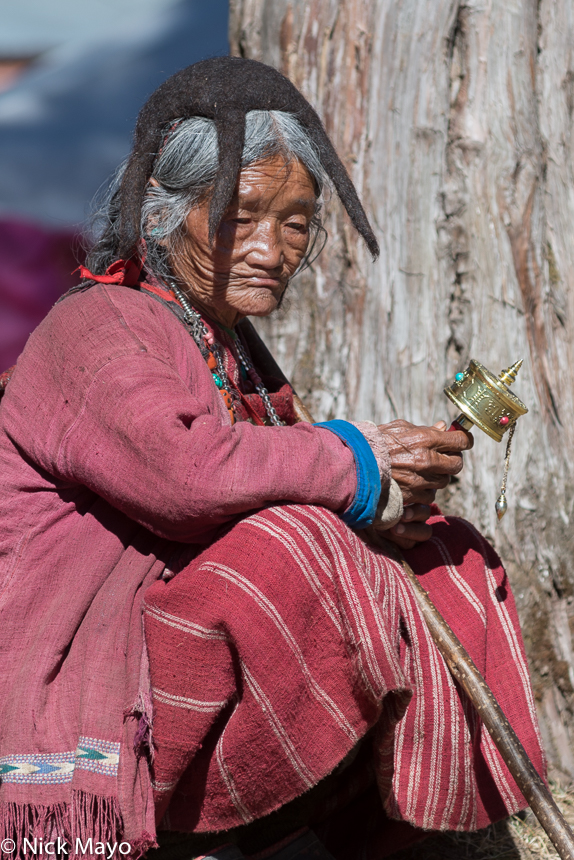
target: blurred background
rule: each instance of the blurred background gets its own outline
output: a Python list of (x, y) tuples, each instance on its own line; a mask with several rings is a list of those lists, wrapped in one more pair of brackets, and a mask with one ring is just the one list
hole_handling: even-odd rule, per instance
[(170, 74), (197, 60), (228, 53), (228, 0), (50, 0), (20, 0), (16, 3), (0, 0), (2, 27), (0, 31), (0, 373), (14, 363), (30, 333), (60, 295), (78, 280), (72, 273), (82, 259), (93, 198), (129, 152), (132, 132), (139, 109), (149, 94)]

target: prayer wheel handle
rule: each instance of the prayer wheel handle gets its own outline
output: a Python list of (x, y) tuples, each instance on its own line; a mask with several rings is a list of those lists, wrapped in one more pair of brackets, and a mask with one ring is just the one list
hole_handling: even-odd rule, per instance
[[(522, 794), (563, 860), (574, 860), (574, 834), (559, 809), (549, 789), (538, 773), (488, 685), (462, 644), (435, 606), (410, 566), (403, 557), (398, 547), (370, 531), (369, 540), (383, 549), (402, 565), (411, 583), (422, 614), (433, 640), (444, 659), (453, 677), (463, 689), (477, 711)], [(254, 363), (263, 374), (288, 382), (284, 374), (249, 320), (245, 319), (238, 325), (247, 343)], [(297, 420), (313, 422), (313, 418), (296, 394), (293, 395)]]

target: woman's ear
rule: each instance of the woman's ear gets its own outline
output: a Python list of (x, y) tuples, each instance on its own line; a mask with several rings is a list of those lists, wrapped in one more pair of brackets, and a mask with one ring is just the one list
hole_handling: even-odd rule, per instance
[(150, 177), (149, 182), (149, 184), (155, 187), (159, 187), (160, 185), (158, 181), (153, 177)]

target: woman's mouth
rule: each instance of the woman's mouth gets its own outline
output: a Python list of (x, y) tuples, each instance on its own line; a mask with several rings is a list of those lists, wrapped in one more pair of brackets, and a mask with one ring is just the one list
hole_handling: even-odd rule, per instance
[(267, 288), (274, 290), (282, 287), (282, 282), (280, 278), (276, 278), (259, 276), (248, 277), (248, 283), (253, 286)]

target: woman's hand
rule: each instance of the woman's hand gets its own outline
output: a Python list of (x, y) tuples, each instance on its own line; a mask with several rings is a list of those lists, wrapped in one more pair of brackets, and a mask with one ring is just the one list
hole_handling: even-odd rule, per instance
[(446, 432), (446, 424), (442, 420), (432, 427), (416, 426), (404, 420), (398, 420), (378, 427), (385, 439), (390, 457), (392, 478), (397, 482), (402, 492), (405, 507), (412, 505), (428, 505), (434, 501), (436, 491), (447, 486), (451, 476), (458, 474), (463, 466), (462, 451), (472, 448), (474, 441), (472, 435), (463, 431)]
[(429, 505), (416, 504), (405, 508), (401, 520), (390, 528), (377, 528), (376, 522), (363, 531), (365, 538), (376, 546), (380, 546), (379, 540), (381, 539), (392, 542), (403, 549), (410, 549), (418, 543), (428, 540), (432, 535), (432, 527), (426, 523), (431, 514), (431, 509)]
[(431, 510), (430, 506), (421, 504), (415, 504), (405, 508), (401, 519), (395, 526), (382, 533), (382, 536), (396, 544), (403, 549), (410, 549), (420, 542), (428, 540), (432, 535), (432, 527), (426, 523), (431, 514)]
[(420, 542), (428, 540), (432, 534), (432, 527), (426, 523), (430, 515), (430, 504), (434, 499), (437, 490), (446, 487), (452, 475), (458, 474), (463, 466), (462, 451), (472, 448), (474, 441), (470, 434), (460, 431), (446, 433), (446, 424), (443, 420), (432, 427), (418, 427), (402, 420), (398, 420), (386, 425), (382, 425), (378, 428), (385, 436), (391, 461), (392, 476), (402, 490), (405, 507), (401, 521), (383, 533), (384, 537), (404, 549), (410, 549)]

